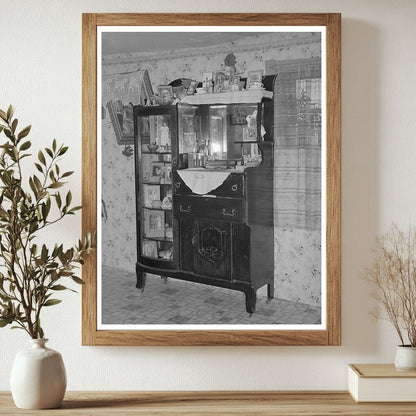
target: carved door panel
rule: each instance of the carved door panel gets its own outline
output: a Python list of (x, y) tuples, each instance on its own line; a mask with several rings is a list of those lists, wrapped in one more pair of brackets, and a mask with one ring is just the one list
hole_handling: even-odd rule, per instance
[(193, 241), (195, 240), (193, 237), (193, 222), (187, 218), (181, 218), (179, 221), (180, 259), (181, 269), (187, 271), (194, 272), (193, 257)]
[(207, 220), (195, 220), (193, 230), (193, 237), (194, 271), (196, 274), (205, 275), (221, 279), (231, 280), (231, 223), (215, 222)]

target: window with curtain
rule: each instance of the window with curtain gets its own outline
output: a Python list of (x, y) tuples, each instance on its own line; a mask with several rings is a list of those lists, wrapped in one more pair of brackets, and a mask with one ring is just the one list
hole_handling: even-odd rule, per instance
[(275, 125), (275, 163), (274, 175), (275, 209), (275, 227), (287, 227), (310, 230), (320, 230), (321, 226), (321, 65), (320, 57), (306, 60), (274, 61), (267, 63), (268, 72), (277, 74), (274, 85)]

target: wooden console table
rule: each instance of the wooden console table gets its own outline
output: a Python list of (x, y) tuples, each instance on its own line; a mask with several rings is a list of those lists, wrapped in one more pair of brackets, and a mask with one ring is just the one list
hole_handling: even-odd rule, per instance
[(328, 391), (264, 392), (187, 392), (177, 391), (175, 392), (67, 392), (62, 407), (58, 409), (42, 411), (24, 410), (15, 408), (11, 395), (7, 392), (0, 392), (0, 415), (37, 415), (41, 414), (49, 416), (71, 415), (75, 416), (84, 415), (109, 415), (113, 416), (142, 415), (165, 415), (174, 416), (195, 415), (208, 416), (219, 415), (275, 416), (312, 415), (318, 416), (331, 415), (352, 415), (385, 416), (416, 415), (416, 403), (355, 403), (347, 392)]

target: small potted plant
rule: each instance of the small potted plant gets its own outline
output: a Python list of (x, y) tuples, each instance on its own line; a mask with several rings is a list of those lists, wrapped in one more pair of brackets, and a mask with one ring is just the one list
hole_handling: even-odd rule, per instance
[(40, 234), (46, 229), (54, 225), (68, 215), (74, 215), (81, 207), (72, 205), (72, 196), (70, 191), (62, 192), (66, 180), (73, 172), (60, 170), (58, 162), (68, 149), (53, 140), (51, 147), (40, 150), (34, 163), (35, 173), (24, 178), (21, 160), (30, 156), (31, 142), (26, 139), (30, 131), (29, 125), (18, 132), (18, 119), (13, 117), (14, 110), (11, 105), (7, 111), (0, 110), (0, 134), (4, 134), (6, 140), (0, 146), (0, 327), (10, 326), (24, 330), (31, 338), (32, 349), (17, 353), (11, 376), (11, 388), (14, 401), (18, 407), (36, 409), (57, 407), (61, 404), (66, 388), (66, 376), (61, 355), (57, 352), (45, 347), (44, 330), (41, 323), (41, 313), (43, 309), (57, 304), (62, 301), (54, 296), (63, 290), (73, 290), (63, 284), (65, 279), (69, 279), (78, 284), (84, 283), (77, 274), (78, 267), (83, 264), (83, 257), (93, 249), (91, 234), (69, 249), (64, 249), (63, 245), (58, 243), (51, 247), (42, 242)]
[(372, 266), (364, 270), (364, 278), (370, 282), (374, 288), (373, 297), (382, 305), (382, 311), (376, 311), (375, 316), (380, 319), (386, 319), (394, 326), (400, 341), (395, 360), (395, 365), (398, 370), (416, 370), (416, 228), (411, 226), (405, 231), (399, 229), (397, 225), (393, 224), (388, 232), (378, 239), (374, 252), (375, 256)]

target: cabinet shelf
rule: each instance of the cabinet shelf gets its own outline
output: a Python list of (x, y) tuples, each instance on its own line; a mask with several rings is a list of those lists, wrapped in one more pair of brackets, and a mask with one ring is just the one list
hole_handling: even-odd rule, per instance
[(143, 151), (140, 153), (145, 154), (149, 154), (156, 155), (161, 154), (161, 155), (166, 154), (170, 154), (173, 152), (169, 151), (163, 151), (165, 152), (157, 151), (153, 152), (149, 151)]
[(157, 208), (145, 206), (142, 207), (145, 209), (149, 210), (162, 211), (160, 210), (170, 212), (172, 211), (172, 208), (161, 208), (163, 207)]
[(162, 242), (173, 242), (173, 238), (165, 237), (149, 237), (145, 235), (144, 234), (143, 238), (149, 240), (157, 241)]
[(172, 186), (172, 183), (163, 183), (143, 181), (142, 184), (151, 185), (155, 185), (168, 186)]
[(156, 260), (162, 262), (172, 263), (172, 259), (166, 259), (159, 257), (153, 257), (142, 255), (142, 257), (149, 259)]

